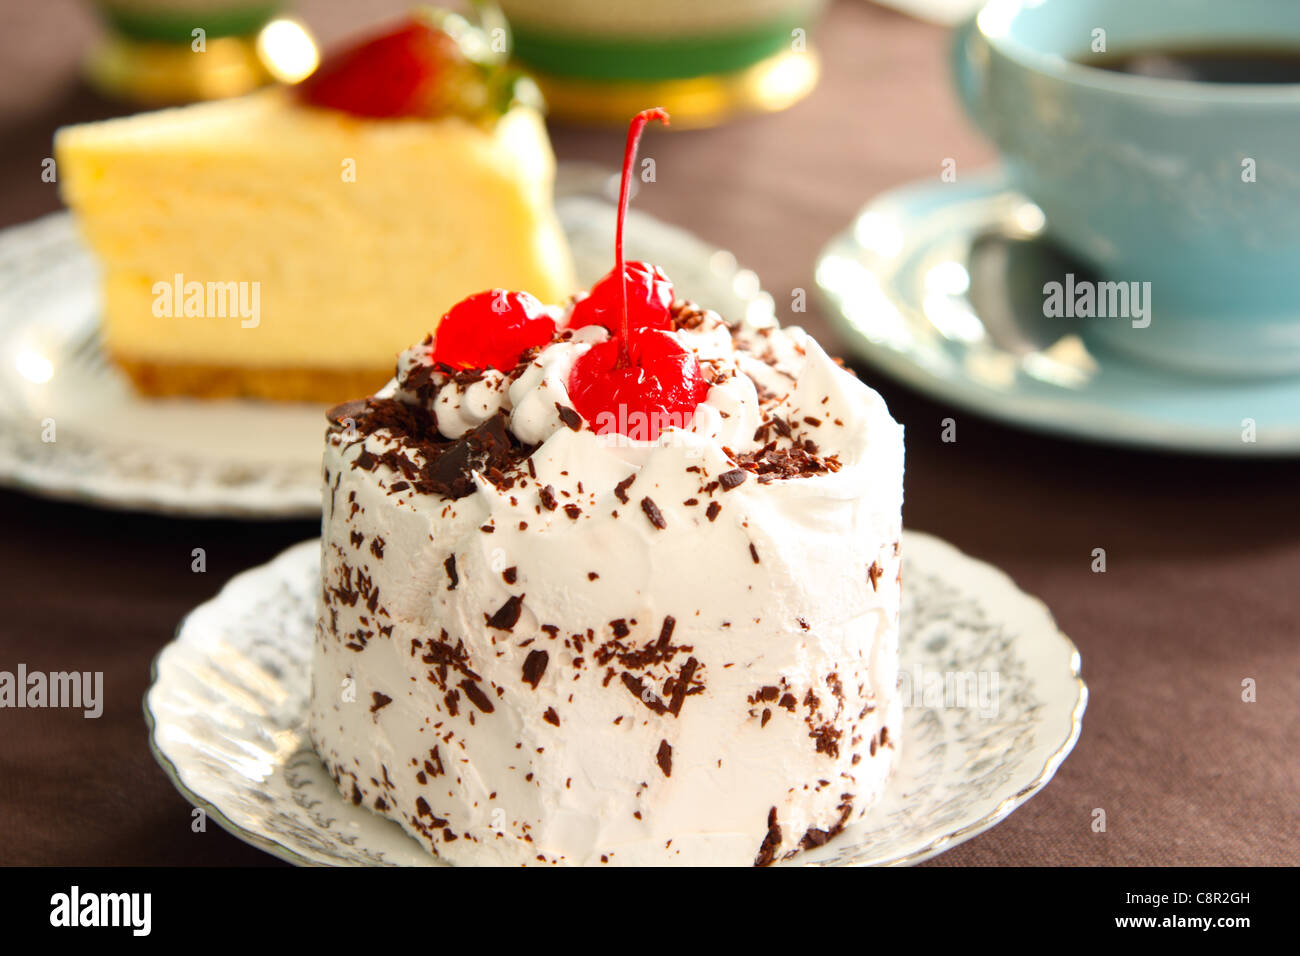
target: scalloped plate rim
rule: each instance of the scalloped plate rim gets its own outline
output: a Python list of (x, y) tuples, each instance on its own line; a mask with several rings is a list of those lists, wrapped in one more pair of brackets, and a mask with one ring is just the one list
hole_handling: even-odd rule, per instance
[[(904, 543), (922, 541), (924, 546), (995, 576), (1010, 594), (1042, 618), (1045, 630), (1062, 643), (1069, 656), (1069, 676), (1076, 689), (1076, 698), (1070, 711), (1070, 729), (1029, 782), (1004, 797), (994, 808), (976, 820), (939, 835), (919, 847), (879, 860), (847, 866), (906, 866), (923, 862), (991, 829), (1047, 786), (1078, 741), (1090, 693), (1081, 673), (1081, 655), (1073, 641), (1060, 629), (1050, 609), (1042, 600), (1020, 589), (1009, 575), (996, 566), (969, 555), (943, 539), (922, 531), (904, 530)], [(141, 699), (148, 732), (150, 751), (179, 793), (231, 835), (275, 857), (298, 866), (330, 866), (326, 862), (310, 859), (292, 848), (234, 822), (214, 804), (185, 782), (183, 773), (157, 740), (158, 722), (149, 703), (159, 684), (160, 664), (170, 649), (183, 640), (187, 625), (195, 615), (218, 604), (238, 582), (269, 573), (274, 566), (292, 563), (297, 552), (319, 545), (316, 538), (290, 546), (265, 563), (238, 573), (227, 581), (216, 595), (192, 609), (177, 626), (174, 640), (160, 650), (151, 662), (150, 685)], [(375, 821), (397, 827), (392, 821), (375, 815)], [(799, 865), (799, 857), (788, 863), (776, 865)]]

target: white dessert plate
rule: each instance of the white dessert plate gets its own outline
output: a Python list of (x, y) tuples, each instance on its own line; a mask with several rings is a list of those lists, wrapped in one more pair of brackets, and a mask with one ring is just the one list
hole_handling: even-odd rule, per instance
[(948, 184), (935, 180), (903, 187), (872, 200), (850, 227), (823, 250), (816, 267), (817, 284), (850, 350), (888, 375), (943, 402), (1019, 426), (1070, 437), (1155, 449), (1233, 456), (1289, 456), (1300, 453), (1300, 376), (1235, 380), (1197, 377), (1140, 363), (1094, 344), (1081, 334), (1087, 321), (1043, 317), (1043, 286), (1068, 272), (1087, 273), (1044, 239), (1048, 225), (1040, 208), (1012, 188), (998, 169)]
[[(107, 361), (98, 335), (98, 271), (65, 212), (0, 232), (0, 483), (36, 494), (102, 506), (201, 516), (260, 518), (312, 517), (319, 514), (323, 408), (307, 404), (143, 398), (133, 394), (124, 376)], [(773, 304), (753, 272), (739, 268), (733, 255), (633, 209), (627, 223), (628, 256), (660, 263), (682, 294), (731, 318), (772, 319)], [(580, 282), (589, 285), (612, 267), (617, 176), (597, 166), (562, 165), (556, 187), (556, 208), (572, 249)]]
[[(822, 847), (796, 856), (789, 864), (842, 865), (898, 865), (922, 861), (994, 826), (1046, 785), (1078, 739), (1088, 694), (1080, 675), (1080, 655), (1040, 601), (1021, 592), (1005, 574), (922, 532), (903, 533), (902, 666), (913, 692), (907, 697), (899, 766), (882, 798), (865, 817)], [(268, 564), (241, 574), (183, 620), (176, 638), (157, 656), (144, 705), (154, 755), (184, 796), (230, 833), (282, 859), (301, 865), (434, 865), (438, 862), (394, 823), (342, 798), (306, 737), (310, 665), (319, 577), (319, 541), (294, 546)], [(940, 689), (951, 674), (953, 692)], [(973, 691), (962, 698), (958, 685)]]

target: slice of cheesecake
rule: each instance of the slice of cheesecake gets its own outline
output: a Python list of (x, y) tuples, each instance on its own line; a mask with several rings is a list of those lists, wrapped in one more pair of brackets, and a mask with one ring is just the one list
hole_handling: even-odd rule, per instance
[[(554, 159), (539, 112), (518, 102), (485, 114), (422, 101), (415, 108), (375, 84), (375, 62), (358, 63), (354, 59), (323, 79), (325, 101), (347, 86), (344, 109), (321, 106), (299, 91), (277, 89), (235, 99), (61, 129), (54, 147), (62, 191), (103, 271), (103, 335), (107, 350), (143, 393), (331, 401), (377, 387), (392, 376), (397, 351), (424, 335), (453, 303), (484, 287), (528, 289), (544, 301), (557, 301), (573, 291), (569, 254), (552, 209)], [(426, 89), (448, 81), (442, 74), (423, 82)], [(351, 76), (365, 71), (367, 83), (352, 82)]]

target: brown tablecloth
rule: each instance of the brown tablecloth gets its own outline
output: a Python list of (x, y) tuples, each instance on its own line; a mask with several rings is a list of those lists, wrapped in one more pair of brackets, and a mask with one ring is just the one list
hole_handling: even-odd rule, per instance
[[(1134, 452), (1048, 439), (995, 425), (867, 375), (883, 392), (908, 433), (906, 525), (932, 532), (1005, 569), (1022, 587), (1044, 599), (1080, 648), (1092, 696), (1079, 745), (1046, 790), (993, 830), (937, 858), (937, 864), (1274, 864), (1300, 861), (1300, 498), (1300, 465), (1294, 462), (1227, 461)], [(312, 524), (193, 521), (111, 513), (0, 492), (0, 573), (6, 604), (0, 619), (0, 670), (103, 670), (107, 701), (99, 721), (60, 710), (0, 710), (0, 862), (83, 864), (263, 864), (274, 860), (215, 828), (194, 835), (189, 810), (150, 756), (140, 704), (154, 656), (186, 611), (213, 594), (228, 577), (317, 532)], [(945, 32), (855, 0), (840, 0), (815, 35), (825, 56), (825, 81), (810, 99), (783, 115), (746, 120), (719, 130), (647, 136), (659, 181), (637, 198), (638, 205), (735, 252), (785, 307), (794, 288), (813, 289), (812, 263), (820, 247), (866, 200), (886, 187), (938, 173), (944, 157), (956, 158), (959, 175), (989, 162), (992, 154), (961, 118), (946, 85)], [(75, 65), (97, 30), (83, 2), (51, 0), (0, 8), (0, 226), (57, 209), (57, 192), (38, 175), (55, 126), (112, 112), (78, 87)], [(558, 129), (554, 141), (561, 158), (617, 163), (623, 133)], [(351, 3), (302, 0), (297, 7), (326, 40), (347, 31)], [(830, 337), (824, 318), (814, 312), (798, 318), (816, 334)], [(958, 420), (959, 441), (940, 442), (940, 420)], [(207, 549), (207, 574), (190, 572), (194, 547)], [(1241, 680), (1258, 680), (1258, 702), (1241, 702)], [(1091, 551), (1106, 548), (1108, 572), (1090, 572)], [(1107, 811), (1107, 832), (1092, 832), (1094, 807)]]

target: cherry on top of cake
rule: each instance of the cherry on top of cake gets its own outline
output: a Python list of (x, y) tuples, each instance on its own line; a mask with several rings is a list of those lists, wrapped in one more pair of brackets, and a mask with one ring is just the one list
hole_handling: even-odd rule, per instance
[(473, 294), (455, 305), (440, 320), (430, 354), (432, 363), (456, 370), (493, 369), (507, 372), (515, 368), (526, 351), (550, 343), (556, 331), (556, 323), (543, 304), (529, 293), (497, 289)]
[[(631, 120), (624, 157), (615, 238), (615, 267), (574, 304), (567, 329), (601, 325), (611, 334), (607, 341), (593, 345), (575, 360), (567, 385), (575, 409), (598, 434), (617, 431), (634, 421), (645, 433), (630, 437), (655, 441), (663, 423), (688, 425), (697, 407), (707, 396), (709, 388), (697, 357), (671, 334), (674, 293), (671, 281), (657, 265), (624, 259), (623, 233), (629, 198), (630, 177), (642, 131), (652, 119), (669, 124), (667, 111), (658, 108), (641, 111)], [(556, 326), (541, 304), (528, 293), (493, 290), (473, 295), (454, 306), (441, 321), (432, 341), (431, 363), (453, 369), (491, 368), (511, 371), (529, 349), (543, 347), (555, 338)]]
[(508, 51), (491, 41), (485, 28), (449, 11), (423, 7), (393, 28), (329, 51), (316, 71), (294, 88), (294, 95), (302, 104), (374, 119), (462, 117), (486, 123), (496, 119), (518, 101), (536, 105), (539, 98), (529, 80), (508, 64)]
[(593, 287), (591, 296), (575, 305), (574, 313), (581, 325), (600, 323), (613, 333), (613, 339), (593, 346), (575, 361), (567, 384), (576, 410), (601, 433), (616, 431), (627, 422), (651, 423), (647, 440), (657, 439), (660, 421), (688, 424), (697, 406), (706, 399), (709, 389), (696, 356), (667, 331), (671, 326), (670, 312), (673, 296), (671, 283), (658, 267), (639, 262), (625, 263), (623, 238), (631, 174), (641, 134), (651, 119), (669, 125), (669, 114), (660, 107), (639, 112), (630, 123), (622, 171), (615, 242), (616, 268)]

